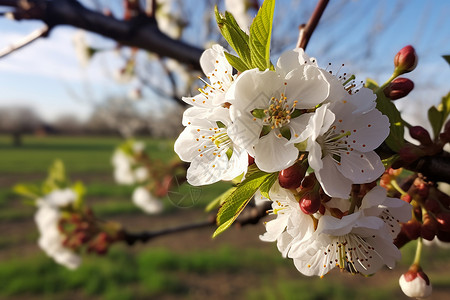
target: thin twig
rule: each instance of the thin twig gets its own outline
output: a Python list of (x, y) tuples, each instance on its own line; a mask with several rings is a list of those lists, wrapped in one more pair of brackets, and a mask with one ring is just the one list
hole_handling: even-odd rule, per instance
[(18, 0), (0, 0), (0, 6), (17, 7), (19, 6)]
[(317, 26), (322, 15), (329, 2), (329, 0), (319, 0), (315, 9), (311, 16), (306, 25), (303, 25), (305, 24), (299, 26), (299, 36), (297, 44), (298, 49), (299, 48), (306, 49), (306, 47), (316, 27)]
[(17, 50), (18, 50), (30, 44), (40, 38), (48, 34), (49, 30), (49, 28), (46, 24), (45, 26), (32, 32), (28, 35), (26, 36), (22, 39), (12, 44), (1, 50), (0, 51), (0, 58), (3, 58)]
[[(212, 227), (216, 226), (215, 216), (211, 215), (207, 220), (197, 223), (186, 224), (176, 227), (155, 231), (146, 231), (139, 233), (131, 233), (124, 230), (122, 233), (122, 240), (129, 245), (133, 245), (137, 242), (145, 243), (157, 237), (162, 236), (193, 230), (201, 228)], [(263, 217), (267, 216), (267, 212), (271, 207), (271, 202), (267, 201), (260, 205), (252, 207), (247, 207), (234, 223), (238, 227), (242, 227), (246, 225), (253, 224), (257, 224)]]

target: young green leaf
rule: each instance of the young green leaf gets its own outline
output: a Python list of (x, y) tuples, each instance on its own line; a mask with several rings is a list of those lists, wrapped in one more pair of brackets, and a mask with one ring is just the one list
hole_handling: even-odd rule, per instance
[(43, 184), (42, 189), (43, 194), (47, 194), (51, 192), (56, 189), (60, 189), (66, 187), (68, 183), (66, 177), (65, 168), (63, 162), (60, 160), (55, 160), (55, 162), (51, 165), (49, 169), (49, 173), (47, 178)]
[(230, 64), (232, 66), (237, 70), (240, 72), (243, 72), (249, 68), (247, 66), (240, 58), (226, 52), (224, 52), (224, 54), (227, 60)]
[(224, 193), (217, 197), (209, 203), (205, 209), (206, 212), (209, 212), (214, 209), (222, 205), (226, 198), (230, 196), (236, 189), (236, 187), (231, 187), (231, 188), (224, 192)]
[(428, 110), (428, 118), (433, 129), (434, 138), (437, 138), (444, 124), (450, 113), (450, 93), (449, 93), (441, 99), (441, 103), (437, 107), (433, 106)]
[(236, 219), (248, 203), (252, 197), (258, 189), (265, 181), (271, 174), (260, 171), (253, 170), (254, 168), (246, 174), (248, 175), (226, 199), (223, 204), (220, 208), (217, 215), (217, 223), (219, 226), (213, 234), (213, 238), (228, 228)]
[[(231, 13), (225, 12), (225, 15), (220, 14), (216, 5), (215, 12), (216, 20), (219, 28), (223, 36), (240, 57), (240, 62), (239, 67), (241, 72), (250, 69), (251, 58), (249, 46), (249, 37), (238, 25)], [(231, 65), (231, 63), (228, 57), (227, 58)]]
[(270, 197), (269, 192), (276, 180), (278, 180), (278, 172), (276, 172), (271, 174), (270, 174), (260, 187), (259, 189), (263, 197), (270, 199)]
[(41, 197), (40, 187), (39, 189), (39, 187), (35, 185), (18, 184), (13, 187), (13, 192), (20, 195), (31, 199), (34, 200), (40, 197)]
[[(382, 113), (388, 117), (390, 122), (390, 133), (388, 137), (385, 142), (393, 151), (398, 152), (402, 147), (404, 143), (404, 125), (400, 113), (393, 102), (385, 96), (383, 90), (377, 92), (376, 108)], [(378, 90), (378, 84), (371, 79), (366, 79), (366, 87), (367, 87), (373, 90)]]
[(270, 61), (270, 47), (272, 27), (273, 21), (273, 17), (275, 5), (275, 0), (265, 0), (263, 4), (257, 14), (250, 27), (249, 45), (251, 58), (252, 68), (258, 68), (262, 71), (269, 69), (274, 69)]

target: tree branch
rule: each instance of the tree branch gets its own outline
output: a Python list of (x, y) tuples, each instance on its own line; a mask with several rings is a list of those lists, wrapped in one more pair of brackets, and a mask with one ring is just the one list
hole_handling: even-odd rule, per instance
[(30, 44), (38, 39), (47, 35), (49, 31), (49, 28), (46, 24), (44, 27), (36, 30), (32, 32), (21, 40), (20, 40), (13, 44), (1, 50), (0, 51), (0, 58), (3, 58), (17, 50), (18, 50)]
[(308, 43), (315, 29), (318, 24), (321, 17), (325, 9), (329, 2), (329, 0), (319, 0), (315, 9), (311, 16), (306, 25), (304, 24), (300, 25), (299, 28), (299, 36), (297, 44), (298, 49), (299, 48), (306, 49)]
[(450, 183), (450, 154), (444, 151), (442, 155), (428, 156), (422, 157), (412, 164), (404, 168), (409, 170), (423, 174), (429, 181), (438, 182), (443, 182)]
[(87, 9), (78, 2), (74, 0), (68, 0), (48, 1), (44, 0), (24, 1), (10, 1), (0, 0), (0, 5), (15, 6), (17, 7), (13, 14), (16, 20), (25, 19), (34, 19), (41, 20), (47, 24), (50, 29), (58, 25), (69, 25), (96, 33), (115, 40), (124, 45), (140, 48), (157, 54), (163, 56), (171, 57), (181, 62), (192, 65), (196, 69), (200, 70), (199, 59), (204, 49), (202, 49), (189, 45), (181, 41), (172, 39), (160, 31), (154, 18), (150, 18), (143, 14), (126, 21), (117, 19), (111, 16), (106, 16), (100, 13)]
[[(176, 227), (155, 231), (147, 231), (139, 233), (131, 233), (123, 229), (122, 236), (122, 240), (129, 245), (133, 245), (137, 242), (145, 243), (157, 237), (162, 236), (193, 230), (206, 227), (211, 227), (216, 226), (215, 216), (211, 215), (208, 219), (202, 222), (196, 223), (187, 224)], [(267, 212), (271, 207), (271, 202), (268, 201), (258, 206), (251, 207), (247, 207), (235, 222), (235, 226), (241, 227), (250, 224), (257, 224), (263, 217), (267, 216)]]

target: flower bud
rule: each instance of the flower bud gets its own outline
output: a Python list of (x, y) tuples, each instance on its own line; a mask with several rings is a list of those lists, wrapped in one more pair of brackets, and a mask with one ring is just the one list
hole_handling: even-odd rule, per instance
[(248, 164), (249, 166), (255, 163), (255, 161), (254, 157), (253, 157), (249, 155), (248, 156)]
[(409, 132), (412, 138), (416, 139), (417, 140), (423, 145), (428, 145), (432, 144), (432, 141), (430, 135), (426, 129), (420, 126), (414, 126), (410, 128), (409, 127)]
[(436, 235), (438, 239), (439, 240), (443, 242), (450, 243), (450, 232), (446, 232), (438, 230), (437, 234)]
[(438, 230), (438, 224), (435, 218), (429, 214), (427, 212), (423, 217), (423, 222), (421, 228), (421, 237), (429, 241), (433, 240)]
[(414, 83), (409, 79), (400, 77), (395, 79), (384, 89), (384, 93), (386, 97), (390, 98), (392, 100), (396, 100), (405, 97), (411, 92), (414, 87)]
[(414, 70), (417, 65), (418, 61), (418, 57), (416, 53), (414, 48), (410, 45), (408, 45), (401, 49), (396, 55), (394, 59), (395, 71), (393, 71), (399, 75), (405, 73), (412, 72), (410, 71)]
[(446, 212), (441, 212), (436, 215), (436, 219), (438, 223), (438, 226), (439, 230), (446, 232), (450, 232), (450, 213)]
[(281, 171), (280, 172), (278, 178), (280, 186), (286, 189), (294, 189), (299, 188), (304, 177), (307, 170), (307, 168), (304, 164), (298, 163), (290, 167)]
[(299, 204), (301, 209), (303, 213), (310, 215), (315, 213), (319, 210), (321, 203), (320, 198), (318, 194), (313, 192), (306, 192), (300, 199)]
[(398, 153), (402, 161), (408, 164), (413, 162), (420, 158), (421, 157), (425, 156), (425, 152), (421, 149), (415, 145), (407, 143), (399, 150), (399, 152)]
[(430, 296), (432, 292), (432, 287), (429, 279), (427, 275), (423, 272), (421, 268), (415, 265), (413, 265), (406, 273), (401, 276), (399, 280), (399, 284), (404, 294), (408, 296), (408, 297), (423, 298)]
[(420, 236), (421, 230), (421, 223), (419, 222), (415, 219), (412, 219), (407, 222), (402, 224), (401, 227), (401, 231), (403, 231), (407, 236), (410, 240), (414, 240), (418, 238)]

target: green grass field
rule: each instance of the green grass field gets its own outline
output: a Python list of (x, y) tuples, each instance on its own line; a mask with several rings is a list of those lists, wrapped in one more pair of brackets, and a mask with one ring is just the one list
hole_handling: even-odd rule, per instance
[[(223, 183), (201, 188), (200, 196), (190, 209), (176, 207), (169, 199), (165, 199), (165, 210), (162, 216), (146, 216), (130, 202), (133, 187), (114, 185), (110, 160), (113, 150), (122, 141), (117, 138), (87, 137), (25, 137), (23, 148), (11, 147), (9, 137), (0, 135), (0, 233), (0, 299), (231, 299), (303, 299), (308, 300), (333, 299), (405, 299), (397, 285), (398, 276), (407, 269), (414, 253), (414, 244), (404, 248), (404, 257), (398, 269), (392, 272), (384, 271), (370, 279), (334, 272), (323, 279), (305, 277), (297, 272), (291, 260), (282, 259), (274, 244), (258, 242), (262, 227), (246, 227), (239, 231), (232, 229), (214, 240), (210, 238), (213, 229), (165, 237), (148, 244), (131, 247), (116, 244), (106, 256), (84, 255), (82, 267), (75, 271), (69, 271), (56, 264), (36, 247), (38, 235), (33, 220), (34, 208), (23, 204), (20, 198), (11, 192), (11, 185), (21, 182), (39, 182), (45, 178), (47, 169), (56, 157), (63, 160), (71, 178), (84, 181), (87, 188), (87, 201), (101, 218), (123, 220), (131, 230), (159, 228), (195, 221), (206, 216), (202, 212), (206, 204), (230, 185)], [(450, 276), (447, 271), (450, 266), (450, 258), (446, 250), (435, 248), (424, 255), (434, 258), (434, 262), (427, 265), (428, 273), (435, 284), (436, 295), (445, 294), (449, 292)], [(153, 158), (170, 159), (175, 155), (172, 150), (173, 141), (144, 139)], [(179, 192), (190, 193), (191, 186), (182, 185)]]

